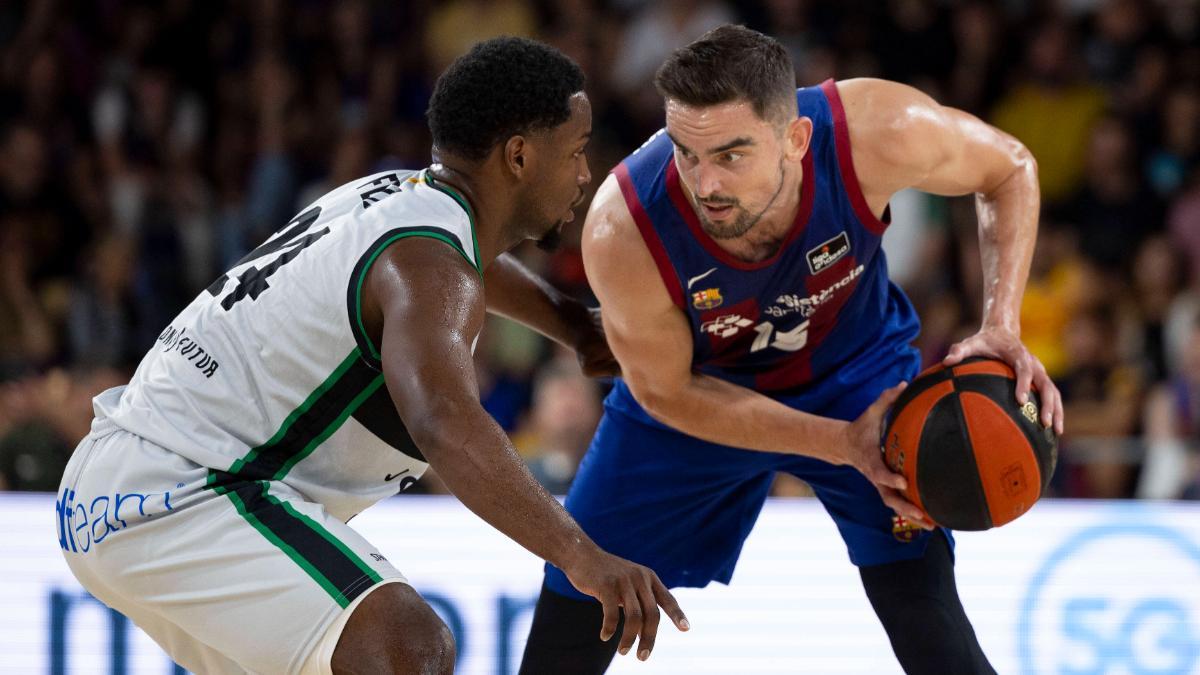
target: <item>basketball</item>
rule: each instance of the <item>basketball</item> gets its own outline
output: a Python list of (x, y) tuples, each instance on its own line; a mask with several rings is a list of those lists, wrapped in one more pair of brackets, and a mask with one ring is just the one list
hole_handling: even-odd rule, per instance
[(898, 398), (887, 421), (883, 438), (886, 464), (894, 471), (905, 476), (908, 486), (905, 496), (939, 525), (958, 530), (984, 530), (1006, 524), (1029, 510), (1045, 491), (1057, 461), (1057, 438), (1052, 428), (1044, 428), (1040, 421), (1040, 399), (1032, 389), (1023, 407), (1015, 398), (1016, 377), (1012, 368), (999, 360), (975, 357), (951, 367), (934, 366), (917, 377)]

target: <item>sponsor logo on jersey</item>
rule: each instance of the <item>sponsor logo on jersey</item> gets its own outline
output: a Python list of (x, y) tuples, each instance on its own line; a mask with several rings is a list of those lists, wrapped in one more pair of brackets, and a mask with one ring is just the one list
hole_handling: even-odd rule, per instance
[(730, 314), (702, 323), (700, 328), (702, 333), (713, 335), (723, 338), (728, 338), (734, 336), (744, 328), (753, 325), (752, 321), (743, 317), (738, 314)]
[(820, 306), (831, 300), (838, 291), (847, 286), (865, 271), (864, 265), (858, 265), (844, 277), (823, 290), (808, 296), (801, 296), (793, 294), (782, 295), (777, 298), (776, 304), (764, 310), (765, 314), (778, 318), (794, 313), (798, 313), (805, 318), (812, 316)]
[(922, 528), (917, 525), (912, 523), (903, 517), (895, 514), (892, 518), (892, 532), (895, 539), (904, 543), (909, 543), (915, 540)]
[(811, 273), (816, 274), (830, 266), (835, 262), (845, 256), (850, 250), (850, 243), (847, 235), (844, 231), (807, 252), (806, 256)]
[(723, 302), (723, 297), (721, 296), (719, 288), (710, 288), (692, 293), (693, 306), (697, 309), (702, 310), (710, 310), (720, 306)]
[(706, 271), (689, 279), (686, 287), (690, 290), (693, 285), (697, 282), (705, 278), (710, 275), (718, 269), (714, 267)]

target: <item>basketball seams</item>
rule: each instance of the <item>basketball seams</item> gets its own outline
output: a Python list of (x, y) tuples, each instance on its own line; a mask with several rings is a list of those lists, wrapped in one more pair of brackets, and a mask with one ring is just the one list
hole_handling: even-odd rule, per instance
[[(957, 523), (935, 518), (941, 525), (961, 530), (983, 530), (992, 527), (991, 516), (984, 487), (979, 475), (978, 463), (972, 451), (961, 457), (948, 456), (941, 458), (943, 462), (956, 459), (962, 463), (962, 468), (966, 469), (964, 475), (975, 477), (972, 485), (964, 486), (962, 494), (974, 500), (975, 512), (986, 514), (986, 523)], [(949, 382), (954, 391), (946, 396), (947, 406), (954, 416), (954, 428), (960, 437), (961, 447), (972, 448), (971, 440), (969, 436), (962, 404), (955, 380), (951, 378)], [(926, 421), (926, 426), (930, 425), (936, 418), (932, 411)], [(923, 430), (922, 437), (922, 444), (926, 441)], [(957, 511), (951, 508), (948, 512), (952, 514)], [(919, 482), (917, 491), (921, 491)]]
[[(1021, 415), (1020, 409), (1012, 406), (998, 406), (1016, 425), (1026, 440), (1039, 472), (1039, 497), (1044, 494), (1055, 467), (1054, 452), (1053, 447), (1056, 443), (1052, 436), (1036, 422), (1031, 423)], [(976, 375), (955, 378), (960, 390), (976, 392), (990, 398), (1005, 397), (1015, 401), (1015, 381), (995, 375)], [(1036, 392), (1031, 390), (1028, 395), (1040, 411), (1041, 401)], [(1039, 453), (1037, 449), (1047, 444), (1051, 445), (1051, 453)]]
[[(973, 391), (961, 391), (960, 398), (965, 408), (969, 405), (972, 414), (965, 416), (968, 435), (971, 439), (972, 456), (987, 469), (980, 471), (980, 475), (993, 476), (993, 481), (982, 484), (993, 526), (999, 526), (1011, 521), (1029, 509), (1040, 495), (1041, 471), (1032, 448), (1028, 447), (1020, 427), (1007, 413), (1006, 409), (984, 393)], [(1014, 456), (991, 456), (987, 450), (1002, 435), (1025, 440), (1028, 451)], [(1003, 484), (1009, 480), (1008, 473), (1014, 466), (1023, 472), (1027, 470), (1036, 473), (1034, 482), (1022, 475), (1021, 491), (1012, 495)], [(1006, 444), (1010, 442), (1007, 438), (1002, 441)]]

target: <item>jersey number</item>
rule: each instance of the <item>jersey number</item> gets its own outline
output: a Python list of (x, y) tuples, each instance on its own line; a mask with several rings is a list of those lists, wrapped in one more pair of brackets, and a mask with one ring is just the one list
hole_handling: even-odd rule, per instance
[[(751, 346), (750, 352), (757, 352), (770, 346), (787, 351), (797, 351), (801, 349), (807, 344), (809, 321), (807, 320), (791, 330), (775, 332), (774, 324), (765, 321), (755, 326), (755, 330), (758, 334)], [(771, 341), (774, 332), (774, 342)]]
[[(318, 219), (321, 213), (321, 207), (317, 206), (297, 216), (285, 226), (282, 234), (269, 240), (249, 253), (235, 264), (234, 267), (256, 260), (285, 249), (284, 253), (269, 263), (260, 268), (253, 266), (243, 271), (237, 278), (238, 284), (230, 293), (221, 300), (221, 305), (225, 310), (229, 310), (242, 299), (249, 297), (253, 300), (270, 287), (266, 280), (280, 268), (296, 258), (302, 251), (330, 232), (328, 226), (309, 234), (304, 234)], [(208, 287), (207, 291), (214, 297), (220, 295), (229, 279), (229, 274), (224, 274)]]

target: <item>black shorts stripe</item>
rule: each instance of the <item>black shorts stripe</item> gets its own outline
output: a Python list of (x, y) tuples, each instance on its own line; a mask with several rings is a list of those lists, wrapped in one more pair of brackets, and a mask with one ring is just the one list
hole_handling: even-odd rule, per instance
[(225, 472), (210, 472), (209, 487), (231, 499), (240, 514), (254, 527), (302, 568), (342, 607), (346, 607), (363, 592), (382, 579), (379, 574), (321, 525), (269, 493), (270, 482), (242, 480)]

